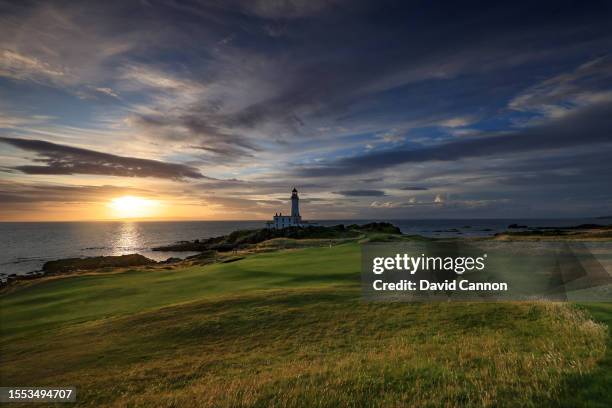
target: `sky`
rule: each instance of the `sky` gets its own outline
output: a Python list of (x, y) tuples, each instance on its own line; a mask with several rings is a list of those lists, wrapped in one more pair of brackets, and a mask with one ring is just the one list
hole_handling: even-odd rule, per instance
[(545, 218), (612, 216), (612, 3), (607, 1), (449, 2), (427, 1), (293, 0), (0, 1), (0, 221), (95, 220), (120, 218), (230, 220), (270, 218), (276, 212), (289, 212), (291, 188), (299, 189), (304, 219)]

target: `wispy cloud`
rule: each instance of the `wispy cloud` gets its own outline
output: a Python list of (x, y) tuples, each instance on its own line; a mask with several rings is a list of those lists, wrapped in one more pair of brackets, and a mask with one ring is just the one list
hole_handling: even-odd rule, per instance
[(41, 61), (36, 58), (23, 55), (13, 51), (7, 50), (0, 50), (0, 76), (21, 80), (38, 80), (50, 77), (52, 78), (64, 76), (64, 72), (59, 68), (54, 68), (49, 64)]
[(173, 179), (192, 178), (200, 179), (205, 177), (195, 168), (185, 165), (130, 157), (120, 156), (38, 140), (31, 140), (0, 137), (0, 143), (5, 143), (24, 150), (34, 152), (37, 157), (34, 161), (44, 163), (44, 165), (24, 165), (12, 167), (13, 169), (27, 174), (40, 175), (62, 175), (81, 174), (104, 175), (127, 177), (153, 177)]
[(585, 62), (572, 71), (560, 74), (534, 85), (523, 91), (509, 102), (509, 108), (524, 112), (536, 112), (547, 117), (558, 118), (576, 109), (594, 104), (612, 102), (612, 57), (606, 56)]
[(464, 158), (501, 155), (501, 156), (523, 152), (543, 150), (551, 150), (570, 147), (610, 143), (609, 130), (612, 126), (612, 104), (605, 103), (574, 111), (559, 119), (535, 126), (495, 135), (474, 137), (423, 148), (409, 148), (389, 150), (346, 158), (322, 166), (301, 168), (296, 172), (305, 176), (317, 176), (361, 174), (374, 170), (387, 168), (406, 163), (419, 163), (433, 161), (456, 161)]

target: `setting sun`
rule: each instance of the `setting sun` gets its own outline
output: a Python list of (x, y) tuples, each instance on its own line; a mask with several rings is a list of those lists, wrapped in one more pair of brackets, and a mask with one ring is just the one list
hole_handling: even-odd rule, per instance
[(109, 205), (113, 212), (113, 216), (117, 218), (140, 218), (153, 216), (156, 211), (159, 204), (157, 201), (133, 196), (123, 196), (112, 199)]

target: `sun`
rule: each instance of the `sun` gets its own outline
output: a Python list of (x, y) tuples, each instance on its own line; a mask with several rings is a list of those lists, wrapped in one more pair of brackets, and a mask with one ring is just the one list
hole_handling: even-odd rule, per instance
[(113, 216), (117, 218), (137, 218), (150, 217), (155, 214), (159, 203), (157, 201), (134, 196), (123, 196), (121, 197), (114, 198), (110, 201), (109, 206), (113, 212)]

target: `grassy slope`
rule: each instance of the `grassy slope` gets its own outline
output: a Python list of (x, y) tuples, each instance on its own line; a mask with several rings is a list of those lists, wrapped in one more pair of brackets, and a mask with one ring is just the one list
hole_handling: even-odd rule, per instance
[(575, 373), (565, 378), (562, 388), (561, 400), (564, 407), (590, 406), (595, 407), (608, 407), (612, 406), (612, 332), (612, 304), (608, 303), (598, 303), (596, 304), (584, 304), (580, 306), (587, 311), (599, 323), (607, 325), (608, 331), (605, 356), (598, 363), (596, 368), (585, 374)]
[[(174, 271), (134, 271), (120, 274), (74, 277), (37, 284), (0, 297), (2, 325), (0, 373), (3, 385), (77, 385), (80, 405), (193, 406), (411, 406), (470, 405), (525, 406), (562, 405), (575, 406), (589, 400), (593, 406), (609, 406), (610, 373), (601, 372), (610, 368), (610, 341), (602, 327), (587, 319), (583, 313), (567, 305), (434, 303), (430, 304), (365, 304), (358, 299), (359, 249), (354, 243), (331, 248), (316, 248), (255, 255), (236, 262)], [(611, 309), (591, 304), (600, 319), (610, 319)]]
[(354, 284), (359, 278), (359, 248), (356, 243), (330, 248), (311, 248), (300, 250), (258, 254), (236, 262), (187, 268), (176, 271), (162, 270), (138, 270), (117, 274), (105, 274), (57, 279), (34, 285), (0, 298), (0, 314), (3, 336), (10, 335), (18, 336), (68, 323), (74, 324), (101, 318), (137, 312), (166, 305), (218, 296), (248, 290), (335, 284)]

